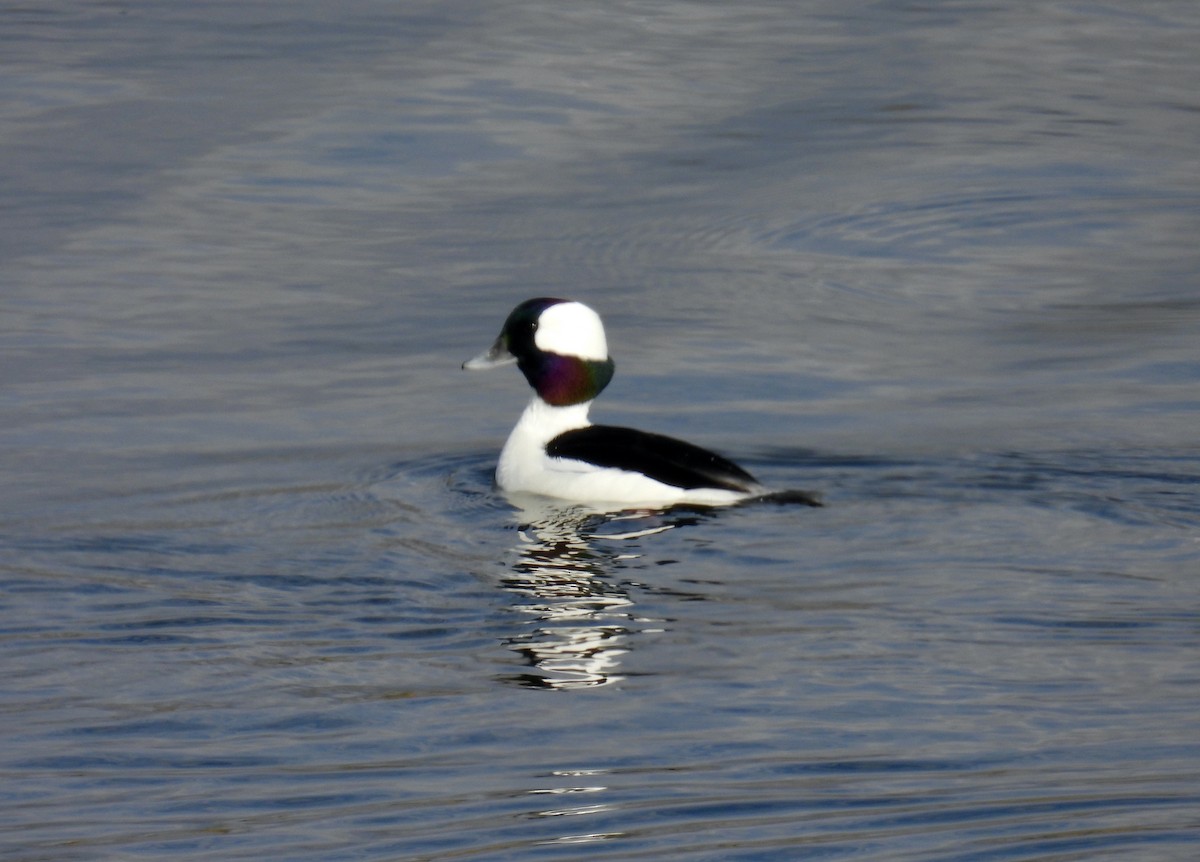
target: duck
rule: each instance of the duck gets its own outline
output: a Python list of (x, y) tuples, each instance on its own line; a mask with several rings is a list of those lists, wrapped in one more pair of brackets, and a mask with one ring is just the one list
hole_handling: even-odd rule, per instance
[(491, 348), (462, 364), (464, 369), (474, 371), (517, 364), (534, 393), (501, 450), (495, 473), (496, 485), (507, 494), (529, 494), (582, 504), (618, 506), (625, 508), (663, 508), (675, 505), (722, 506), (740, 503), (766, 494), (764, 487), (751, 473), (724, 457), (699, 446), (664, 435), (631, 428), (591, 423), (588, 415), (593, 402), (613, 379), (615, 365), (609, 354), (604, 326), (597, 312), (579, 301), (539, 296), (520, 303), (509, 314)]

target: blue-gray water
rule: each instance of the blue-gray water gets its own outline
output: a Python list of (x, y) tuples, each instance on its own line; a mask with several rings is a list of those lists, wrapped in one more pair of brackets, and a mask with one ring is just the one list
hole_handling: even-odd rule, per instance
[[(0, 849), (5, 860), (514, 860), (518, 859), (1195, 860), (1200, 850), (1200, 8), (1195, 3), (558, 2), (0, 3)], [(594, 416), (693, 439), (736, 458), (774, 487), (820, 490), (826, 508), (771, 506), (605, 518), (515, 509), (490, 486), (496, 453), (528, 395), (516, 371), (467, 376), (458, 364), (489, 344), (513, 303), (543, 293), (586, 299), (605, 316), (618, 373)]]

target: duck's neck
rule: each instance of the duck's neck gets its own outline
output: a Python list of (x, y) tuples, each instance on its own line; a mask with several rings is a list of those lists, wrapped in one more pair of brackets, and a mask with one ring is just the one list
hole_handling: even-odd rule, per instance
[(517, 424), (517, 428), (526, 433), (533, 433), (545, 443), (566, 431), (589, 426), (588, 412), (591, 405), (591, 401), (563, 406), (556, 406), (549, 404), (536, 394), (528, 404)]

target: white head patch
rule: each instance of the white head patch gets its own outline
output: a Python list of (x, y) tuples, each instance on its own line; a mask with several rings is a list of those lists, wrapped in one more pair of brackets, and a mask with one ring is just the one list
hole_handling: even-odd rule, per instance
[(573, 356), (589, 360), (603, 360), (608, 358), (606, 338), (602, 322), (598, 314), (580, 302), (564, 302), (550, 306), (543, 311), (538, 320), (538, 327), (534, 337), (535, 345), (541, 350), (567, 356)]

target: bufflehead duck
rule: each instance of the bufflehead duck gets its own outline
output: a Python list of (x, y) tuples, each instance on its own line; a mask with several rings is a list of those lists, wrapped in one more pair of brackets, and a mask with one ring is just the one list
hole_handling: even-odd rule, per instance
[(516, 363), (535, 393), (502, 449), (496, 472), (498, 487), (508, 492), (525, 492), (578, 502), (660, 507), (676, 504), (727, 505), (764, 494), (764, 488), (745, 470), (723, 457), (692, 444), (669, 437), (628, 428), (592, 424), (587, 417), (591, 403), (612, 379), (615, 366), (608, 353), (604, 328), (597, 312), (578, 302), (552, 298), (533, 298), (518, 305), (510, 314), (492, 348), (463, 364), (464, 369), (478, 370)]

